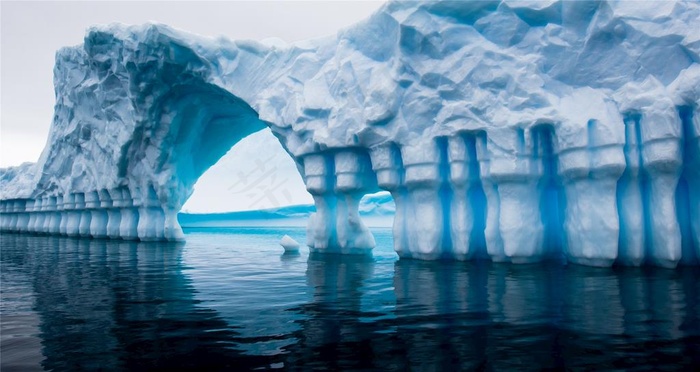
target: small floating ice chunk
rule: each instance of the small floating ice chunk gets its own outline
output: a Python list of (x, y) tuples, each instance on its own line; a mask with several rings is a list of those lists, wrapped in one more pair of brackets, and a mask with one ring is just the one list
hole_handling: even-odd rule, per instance
[(299, 250), (300, 244), (288, 235), (284, 235), (280, 241), (280, 245), (285, 249), (285, 252), (295, 252)]

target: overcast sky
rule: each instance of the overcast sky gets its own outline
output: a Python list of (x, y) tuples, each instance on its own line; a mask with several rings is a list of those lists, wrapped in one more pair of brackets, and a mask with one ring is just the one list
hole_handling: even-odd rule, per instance
[(2, 0), (0, 4), (0, 167), (20, 164), (26, 161), (36, 161), (44, 147), (53, 113), (54, 98), (53, 83), (54, 54), (61, 46), (82, 44), (85, 30), (89, 25), (119, 22), (133, 25), (155, 20), (186, 31), (209, 36), (225, 36), (232, 39), (249, 39), (260, 40), (271, 37), (277, 37), (289, 42), (333, 34), (339, 29), (361, 20), (381, 6), (382, 2), (370, 1), (304, 1), (194, 2), (187, 1), (119, 2), (32, 2), (28, 1), (14, 2)]

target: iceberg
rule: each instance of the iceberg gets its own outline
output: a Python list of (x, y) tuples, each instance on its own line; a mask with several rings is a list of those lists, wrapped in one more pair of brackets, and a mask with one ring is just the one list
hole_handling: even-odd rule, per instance
[(1, 226), (3, 231), (146, 240), (183, 240), (177, 215), (199, 177), (241, 138), (269, 127), (296, 165), (314, 202), (316, 213), (309, 218), (308, 244), (314, 252), (370, 253), (375, 240), (357, 212), (363, 195), (383, 190), (390, 192), (396, 206), (393, 230), (396, 253), (403, 258), (475, 260), (522, 263), (563, 257), (570, 262), (596, 266), (653, 264), (667, 267), (699, 263), (700, 245), (700, 5), (696, 2), (551, 1), (388, 2), (368, 19), (328, 37), (292, 44), (204, 38), (157, 24), (96, 26), (88, 30), (83, 45), (58, 50), (54, 72), (56, 96), (55, 114), (47, 144), (38, 162), (1, 171)]
[(285, 252), (298, 252), (300, 247), (300, 244), (294, 240), (294, 239), (287, 235), (285, 235), (281, 238), (280, 243), (280, 245), (284, 248)]

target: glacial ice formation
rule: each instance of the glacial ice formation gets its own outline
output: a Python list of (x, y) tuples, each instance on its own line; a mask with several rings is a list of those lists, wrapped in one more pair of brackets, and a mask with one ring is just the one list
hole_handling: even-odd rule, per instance
[(368, 19), (329, 37), (288, 45), (201, 38), (160, 25), (95, 27), (88, 30), (84, 44), (57, 52), (55, 78), (57, 103), (48, 143), (37, 164), (2, 173), (2, 230), (145, 240), (184, 238), (176, 217), (198, 177), (242, 137), (268, 126), (294, 159), (318, 210), (309, 223), (309, 246), (316, 251), (349, 253), (368, 252), (375, 242), (356, 211), (362, 195), (382, 189), (390, 191), (396, 203), (393, 240), (400, 257), (465, 259), (488, 258), (495, 261), (528, 262), (564, 255), (571, 262), (598, 266), (651, 263), (668, 267), (697, 263), (700, 251), (700, 10), (698, 2), (528, 1), (390, 2)]
[(280, 245), (284, 248), (285, 252), (298, 252), (301, 245), (288, 235), (284, 235), (280, 241)]

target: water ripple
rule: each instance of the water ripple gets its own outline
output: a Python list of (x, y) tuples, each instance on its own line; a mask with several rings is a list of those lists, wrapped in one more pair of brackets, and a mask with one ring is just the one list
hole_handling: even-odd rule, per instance
[(1, 234), (0, 341), (2, 370), (159, 369), (249, 369), (264, 368), (339, 370), (474, 369), (516, 370), (529, 369), (700, 369), (700, 271), (697, 267), (674, 270), (647, 268), (602, 269), (552, 264), (518, 266), (486, 263), (399, 261), (393, 253), (390, 230), (374, 231), (378, 245), (372, 258), (309, 254), (305, 248), (297, 254), (284, 254), (277, 242), (284, 233), (301, 242), (305, 241), (303, 229), (202, 229), (187, 231), (187, 244), (144, 243)]

